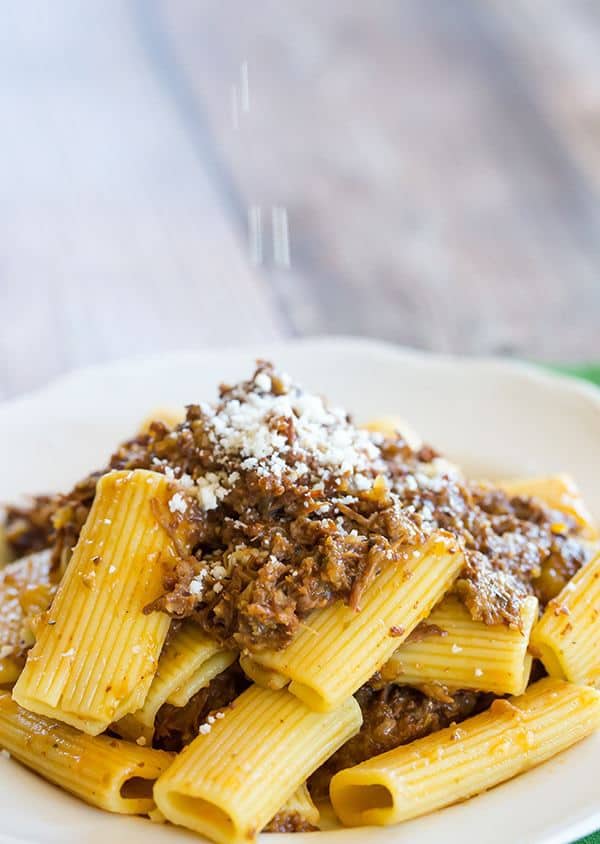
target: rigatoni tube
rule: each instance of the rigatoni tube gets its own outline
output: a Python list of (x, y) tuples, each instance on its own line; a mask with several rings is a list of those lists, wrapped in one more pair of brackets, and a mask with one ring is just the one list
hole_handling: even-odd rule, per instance
[(315, 712), (285, 690), (273, 691), (251, 686), (209, 725), (177, 758), (170, 769), (157, 781), (154, 792), (158, 808), (172, 822), (192, 829), (221, 844), (235, 844), (252, 840), (315, 769), (359, 730), (362, 720), (360, 709), (355, 699), (351, 697), (335, 710), (324, 714)]
[(0, 745), (19, 761), (45, 778), (88, 803), (108, 811), (124, 814), (146, 814), (155, 808), (152, 792), (154, 781), (167, 769), (173, 758), (173, 754), (142, 747), (106, 736), (91, 737), (71, 727), (24, 710), (12, 701), (8, 692), (0, 695)]
[(548, 673), (576, 683), (595, 685), (600, 684), (600, 553), (593, 557), (568, 583), (558, 596), (549, 603), (542, 617), (533, 630), (531, 639), (532, 649), (541, 659)]
[(47, 617), (37, 631), (37, 639), (13, 693), (18, 704), (37, 713), (56, 718), (95, 735), (106, 729), (110, 723), (142, 706), (155, 673), (159, 656), (171, 619), (161, 612), (144, 613), (144, 608), (161, 594), (165, 565), (172, 565), (176, 558), (173, 539), (157, 518), (157, 511), (169, 513), (167, 505), (172, 490), (164, 475), (148, 471), (113, 471), (100, 479), (92, 508)]
[(9, 563), (0, 569), (0, 685), (9, 685), (16, 681), (24, 665), (26, 651), (34, 642), (33, 630), (40, 613), (44, 612), (49, 606), (56, 589), (56, 584), (51, 568), (51, 554), (49, 550), (42, 550)]
[(143, 706), (135, 712), (127, 716), (114, 726), (117, 733), (128, 738), (136, 739), (141, 736), (150, 741), (154, 732), (154, 724), (157, 712), (164, 703), (168, 702), (178, 706), (184, 706), (193, 694), (210, 683), (212, 679), (226, 669), (236, 658), (236, 652), (224, 649), (211, 639), (192, 621), (186, 621), (171, 637), (161, 653), (157, 669)]
[[(318, 828), (320, 817), (320, 811), (313, 801), (306, 783), (303, 783), (282, 806), (264, 829), (265, 832), (298, 831), (295, 825), (298, 821), (308, 827)], [(286, 828), (290, 824), (292, 829)]]
[(598, 531), (578, 489), (572, 478), (564, 473), (559, 475), (515, 479), (496, 482), (498, 486), (511, 496), (532, 497), (537, 498), (550, 508), (564, 513), (574, 520), (581, 530), (583, 536), (591, 540), (598, 539)]
[(450, 588), (465, 560), (454, 538), (440, 530), (422, 548), (406, 550), (406, 560), (401, 563), (388, 565), (365, 591), (360, 611), (356, 611), (340, 603), (311, 614), (299, 634), (285, 650), (261, 652), (253, 655), (253, 662), (290, 679), (289, 691), (317, 711), (327, 711), (338, 706), (361, 686), (387, 661), (398, 646)]
[(474, 689), (503, 694), (520, 694), (525, 691), (530, 675), (532, 658), (528, 651), (529, 639), (532, 627), (538, 616), (538, 600), (532, 596), (527, 597), (522, 604), (519, 629), (503, 625), (489, 625), (473, 620), (463, 604), (455, 596), (447, 596), (429, 615), (424, 623), (433, 626), (429, 634), (426, 629), (422, 639), (404, 642), (381, 669), (383, 680), (410, 685), (440, 683), (451, 688)]
[(531, 686), (524, 695), (506, 700), (495, 700), (489, 710), (463, 722), (339, 772), (331, 779), (330, 792), (333, 807), (343, 823), (349, 826), (394, 824), (444, 807), (482, 792), (539, 764), (585, 737), (600, 726), (600, 693), (590, 688), (573, 685), (553, 678), (546, 678)]

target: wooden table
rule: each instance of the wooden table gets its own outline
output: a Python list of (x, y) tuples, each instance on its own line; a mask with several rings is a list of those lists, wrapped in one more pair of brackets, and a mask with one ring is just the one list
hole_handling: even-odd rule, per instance
[(594, 0), (258, 0), (64, 0), (18, 3), (3, 4), (0, 42), (0, 397), (24, 391), (71, 367), (133, 354), (327, 332), (369, 335), (440, 351), (511, 354), (551, 360), (600, 359), (600, 4)]

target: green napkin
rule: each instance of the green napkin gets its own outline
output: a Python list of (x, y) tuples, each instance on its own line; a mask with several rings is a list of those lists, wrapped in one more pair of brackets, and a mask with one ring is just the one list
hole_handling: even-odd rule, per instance
[[(551, 367), (562, 373), (588, 380), (600, 386), (600, 365), (587, 364), (578, 366), (570, 365), (558, 365)], [(599, 831), (579, 841), (578, 844), (600, 844), (600, 831)]]
[(600, 364), (583, 364), (581, 365), (552, 365), (551, 368), (562, 373), (574, 376), (583, 379), (588, 380), (600, 386)]

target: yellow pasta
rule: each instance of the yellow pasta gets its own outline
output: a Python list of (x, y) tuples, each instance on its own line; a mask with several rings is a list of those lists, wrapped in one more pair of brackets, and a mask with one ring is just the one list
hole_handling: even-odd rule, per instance
[(0, 519), (0, 567), (6, 565), (13, 557), (10, 547), (6, 538), (6, 529), (4, 524)]
[(511, 496), (535, 497), (539, 499), (551, 508), (562, 512), (570, 516), (580, 527), (584, 536), (589, 539), (593, 540), (598, 538), (598, 531), (578, 489), (575, 483), (567, 474), (557, 474), (559, 475), (530, 478), (522, 478), (497, 482), (497, 485)]
[(173, 565), (176, 555), (171, 537), (156, 518), (160, 507), (167, 512), (171, 488), (164, 475), (143, 470), (110, 472), (99, 480), (95, 500), (47, 618), (37, 631), (37, 639), (13, 692), (16, 702), (32, 711), (61, 720), (94, 735), (104, 731), (112, 722), (142, 707), (156, 670), (159, 655), (170, 624), (170, 617), (160, 612), (144, 614), (144, 608), (161, 594), (165, 564)]
[(600, 726), (600, 693), (590, 688), (573, 685), (550, 677), (533, 685), (524, 695), (509, 700), (496, 700), (489, 710), (468, 720), (339, 772), (331, 779), (330, 792), (333, 808), (345, 825), (387, 825), (416, 817), (478, 794), (539, 764), (585, 737)]
[(266, 668), (258, 663), (249, 654), (242, 654), (239, 660), (240, 666), (248, 678), (263, 688), (277, 690), (285, 687), (289, 681), (284, 675), (273, 669)]
[(520, 694), (525, 691), (530, 676), (532, 657), (527, 651), (532, 627), (538, 616), (538, 600), (532, 596), (525, 598), (521, 612), (521, 629), (514, 629), (504, 625), (489, 625), (473, 620), (463, 604), (455, 596), (447, 596), (432, 612), (425, 623), (439, 628), (441, 632), (423, 636), (422, 640), (402, 644), (380, 671), (385, 681), (411, 685), (441, 683), (450, 688), (475, 689), (502, 694)]
[(439, 531), (419, 550), (408, 550), (403, 564), (391, 564), (383, 570), (365, 592), (359, 613), (340, 603), (312, 613), (301, 632), (285, 650), (253, 653), (255, 663), (290, 679), (289, 691), (317, 711), (327, 711), (338, 706), (372, 676), (390, 657), (394, 651), (448, 590), (465, 561), (456, 542), (449, 534)]
[(533, 652), (539, 655), (549, 674), (577, 683), (592, 685), (600, 685), (600, 553), (584, 565), (580, 570), (567, 584), (560, 594), (549, 603), (542, 617), (533, 630), (531, 641)]
[(172, 406), (160, 406), (153, 409), (153, 411), (146, 416), (142, 422), (139, 429), (139, 434), (144, 434), (149, 432), (150, 427), (153, 422), (158, 421), (163, 423), (170, 428), (174, 428), (185, 419), (185, 409)]
[(418, 450), (423, 444), (422, 439), (409, 423), (400, 416), (392, 415), (388, 415), (369, 420), (364, 426), (365, 429), (373, 432), (384, 434), (386, 436), (392, 436), (399, 434), (410, 447), (414, 450)]
[(109, 811), (124, 814), (146, 814), (155, 808), (152, 793), (154, 782), (172, 761), (173, 754), (145, 748), (106, 736), (91, 737), (71, 727), (24, 710), (13, 701), (7, 692), (0, 695), (0, 745), (19, 761), (46, 779), (91, 804)]
[(41, 551), (7, 564), (4, 568), (0, 569), (0, 685), (8, 685), (14, 683), (22, 670), (25, 660), (26, 651), (34, 642), (34, 631), (37, 615), (48, 608), (56, 588), (50, 570), (50, 551)]
[(180, 707), (185, 706), (188, 702), (199, 690), (208, 686), (212, 679), (219, 675), (235, 661), (238, 653), (228, 650), (220, 650), (208, 659), (167, 697), (167, 703)]
[(286, 691), (271, 691), (252, 686), (206, 728), (176, 759), (170, 769), (157, 781), (154, 794), (159, 809), (170, 822), (190, 828), (222, 844), (251, 841), (314, 770), (361, 727), (362, 716), (357, 702), (351, 697), (336, 709), (326, 714), (314, 712)]
[(320, 811), (314, 803), (308, 790), (307, 784), (303, 783), (284, 804), (269, 823), (264, 831), (279, 831), (281, 827), (280, 819), (284, 823), (287, 818), (298, 818), (306, 824), (314, 827), (318, 827), (320, 819)]
[(135, 739), (142, 737), (149, 741), (153, 735), (156, 715), (161, 706), (167, 702), (179, 706), (185, 705), (193, 694), (209, 684), (211, 680), (235, 661), (237, 653), (222, 648), (205, 634), (193, 621), (187, 621), (171, 637), (160, 656), (158, 667), (143, 705), (138, 711), (126, 716), (115, 727), (116, 731), (127, 738)]

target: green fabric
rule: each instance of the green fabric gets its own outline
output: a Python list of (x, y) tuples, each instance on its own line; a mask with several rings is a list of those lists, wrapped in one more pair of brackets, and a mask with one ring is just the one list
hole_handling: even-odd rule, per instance
[[(551, 367), (562, 373), (588, 380), (600, 386), (600, 365), (587, 364), (578, 366), (570, 365), (558, 365)], [(580, 840), (577, 844), (600, 844), (600, 831)]]
[(600, 364), (583, 364), (581, 365), (553, 365), (551, 368), (560, 372), (591, 381), (600, 386)]

